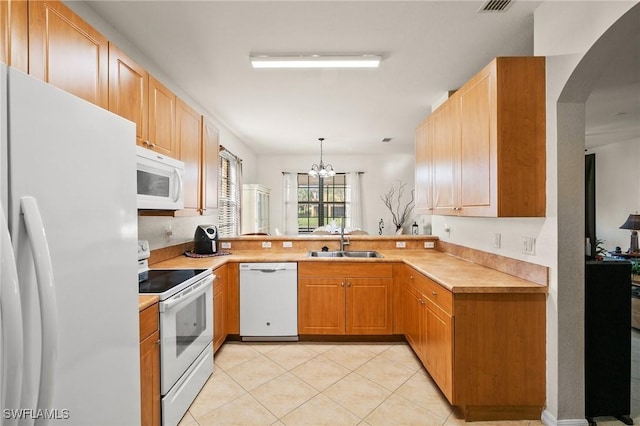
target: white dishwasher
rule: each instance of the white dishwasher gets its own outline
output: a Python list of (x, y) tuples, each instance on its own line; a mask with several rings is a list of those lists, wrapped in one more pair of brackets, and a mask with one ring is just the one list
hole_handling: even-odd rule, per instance
[(298, 341), (297, 318), (297, 262), (285, 262), (283, 263), (241, 263), (239, 267), (240, 283), (240, 335), (243, 341)]

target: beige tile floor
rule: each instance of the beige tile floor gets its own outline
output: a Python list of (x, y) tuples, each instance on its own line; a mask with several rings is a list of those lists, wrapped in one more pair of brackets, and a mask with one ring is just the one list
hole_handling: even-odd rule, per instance
[[(232, 425), (385, 425), (409, 425), (460, 426), (465, 422), (452, 409), (408, 346), (402, 343), (364, 344), (282, 343), (242, 343), (228, 342), (215, 355), (215, 371), (182, 420), (179, 426)], [(640, 331), (632, 330), (631, 418), (640, 426)], [(542, 424), (537, 421), (478, 423), (473, 426), (537, 426)], [(596, 419), (599, 426), (619, 426), (623, 424), (612, 418), (603, 417)]]
[[(320, 343), (250, 343), (228, 342), (215, 354), (215, 371), (182, 420), (179, 426), (232, 425), (364, 425), (377, 426), (410, 425), (459, 426), (465, 422), (452, 409), (435, 384), (428, 375), (408, 345), (401, 343), (324, 344)], [(539, 420), (518, 422), (495, 422), (503, 426), (541, 426)], [(494, 423), (482, 422), (473, 426), (486, 426)]]

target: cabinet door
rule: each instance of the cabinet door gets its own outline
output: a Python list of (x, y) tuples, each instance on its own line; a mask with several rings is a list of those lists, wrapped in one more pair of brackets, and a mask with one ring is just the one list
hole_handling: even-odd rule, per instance
[(140, 347), (141, 397), (141, 425), (146, 426), (156, 426), (160, 425), (160, 381), (159, 358), (159, 332), (157, 331), (141, 342)]
[(425, 313), (426, 316), (425, 325), (426, 323), (424, 353), (424, 362), (427, 369), (447, 398), (451, 401), (453, 396), (452, 387), (453, 339), (453, 328), (452, 317), (432, 303), (427, 298)]
[(393, 285), (393, 278), (346, 278), (346, 302), (345, 306), (346, 320), (346, 334), (374, 334), (379, 335), (392, 334), (393, 328), (393, 297), (392, 293)]
[(175, 121), (176, 99), (174, 94), (157, 80), (153, 76), (149, 75), (149, 146), (154, 150), (173, 158), (177, 158), (179, 153), (176, 142)]
[(456, 193), (455, 189), (457, 182), (457, 169), (459, 139), (457, 102), (452, 98), (438, 109), (433, 115), (433, 131), (434, 141), (432, 154), (433, 158), (433, 208), (435, 214), (451, 215), (457, 213)]
[(201, 182), (201, 142), (200, 137), (201, 121), (201, 117), (195, 110), (178, 98), (176, 100), (176, 128), (177, 144), (180, 152), (179, 159), (185, 163), (184, 186), (184, 209), (197, 214), (200, 210)]
[(219, 134), (218, 130), (203, 119), (202, 144), (202, 204), (203, 214), (211, 214), (216, 212), (213, 210), (218, 208), (218, 184), (219, 162)]
[(28, 72), (28, 4), (26, 0), (11, 0), (0, 2), (0, 61), (24, 72)]
[(214, 290), (213, 294), (214, 300), (214, 324), (213, 347), (214, 352), (218, 350), (221, 347), (225, 340), (227, 335), (227, 320), (226, 322), (227, 311), (226, 307), (227, 303), (227, 290), (226, 273), (222, 272), (221, 269), (226, 269), (226, 265), (221, 268), (218, 268), (214, 273), (218, 276), (214, 282)]
[(109, 110), (114, 113), (135, 123), (136, 127), (136, 143), (141, 146), (148, 146), (148, 113), (149, 109), (148, 72), (129, 58), (114, 45), (109, 43)]
[(407, 340), (420, 360), (424, 363), (424, 343), (425, 339), (424, 320), (424, 301), (422, 295), (407, 282), (404, 291), (404, 333)]
[(432, 156), (433, 142), (433, 124), (431, 119), (427, 119), (421, 123), (416, 131), (415, 146), (415, 205), (416, 213), (421, 214), (430, 214), (433, 208), (432, 191), (432, 168), (433, 160)]
[(40, 79), (103, 108), (108, 109), (108, 40), (59, 1), (29, 1), (29, 73), (35, 77)]
[(491, 106), (491, 83), (490, 74), (486, 73), (473, 85), (460, 94), (460, 183), (459, 188), (460, 206), (463, 214), (476, 216), (481, 215), (495, 216), (497, 212), (495, 202), (491, 203), (496, 197), (496, 185), (497, 173), (495, 135), (491, 134), (492, 130), (491, 121), (495, 119)]
[(298, 334), (330, 334), (337, 335), (345, 333), (345, 280), (341, 278), (298, 278)]

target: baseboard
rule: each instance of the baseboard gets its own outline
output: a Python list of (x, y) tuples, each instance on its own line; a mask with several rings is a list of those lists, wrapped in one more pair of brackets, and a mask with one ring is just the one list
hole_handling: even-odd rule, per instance
[(585, 419), (567, 419), (557, 420), (548, 410), (543, 410), (541, 421), (547, 426), (588, 426), (589, 422)]

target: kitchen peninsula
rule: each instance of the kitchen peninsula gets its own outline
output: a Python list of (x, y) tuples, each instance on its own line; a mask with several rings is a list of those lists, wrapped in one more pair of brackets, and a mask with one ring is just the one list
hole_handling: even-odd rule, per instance
[[(220, 319), (224, 325), (213, 338), (221, 345), (225, 339), (237, 339), (239, 334), (239, 284), (238, 263), (243, 262), (297, 262), (299, 270), (298, 287), (298, 326), (301, 340), (374, 341), (406, 339), (431, 376), (452, 405), (459, 407), (466, 420), (539, 419), (545, 402), (545, 309), (547, 288), (547, 268), (529, 263), (452, 245), (430, 236), (350, 236), (347, 251), (377, 250), (383, 258), (312, 258), (307, 254), (312, 250), (339, 250), (340, 236), (324, 236), (249, 236), (224, 239), (232, 247), (221, 249), (232, 254), (205, 258), (189, 258), (181, 254), (190, 248), (189, 243), (151, 252), (151, 268), (210, 268), (223, 278), (222, 300), (214, 299), (216, 320)], [(338, 312), (328, 312), (320, 317), (305, 314), (321, 302), (316, 291), (313, 298), (305, 298), (305, 287), (320, 283), (332, 296), (345, 301)], [(345, 317), (345, 324), (326, 332), (327, 328), (309, 326), (305, 321), (316, 325), (326, 317)], [(349, 328), (350, 321), (371, 321), (369, 325)], [(368, 287), (356, 283), (376, 282)]]

